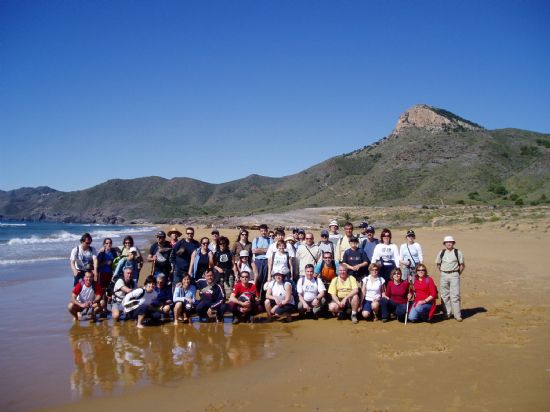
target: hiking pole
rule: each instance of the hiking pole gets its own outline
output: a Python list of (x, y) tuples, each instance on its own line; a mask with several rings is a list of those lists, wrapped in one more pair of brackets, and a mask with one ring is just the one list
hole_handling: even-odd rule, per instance
[(152, 263), (150, 276), (153, 276), (154, 274), (155, 267), (156, 263), (156, 258)]
[[(407, 324), (408, 318), (409, 308), (410, 300), (408, 296), (407, 297), (407, 303), (406, 310), (405, 321), (405, 325)], [(409, 289), (408, 294), (411, 294), (411, 283), (409, 283)]]

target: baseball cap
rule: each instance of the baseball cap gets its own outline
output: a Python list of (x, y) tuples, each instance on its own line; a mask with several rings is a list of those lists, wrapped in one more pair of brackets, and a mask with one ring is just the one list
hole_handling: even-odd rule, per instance
[(158, 231), (156, 234), (157, 237), (166, 237), (166, 233), (163, 231)]
[(369, 225), (368, 222), (364, 221), (359, 225), (359, 228), (368, 228)]
[(320, 237), (327, 236), (328, 238), (329, 234), (328, 230), (322, 230), (320, 234), (322, 236)]
[(415, 233), (414, 230), (410, 229), (409, 229), (406, 234), (406, 236), (411, 236), (415, 237)]
[(375, 228), (373, 227), (374, 226), (368, 225), (366, 229), (367, 232), (371, 232), (373, 233), (375, 232)]
[(339, 227), (337, 220), (331, 220), (329, 224), (329, 228), (331, 226), (333, 226)]

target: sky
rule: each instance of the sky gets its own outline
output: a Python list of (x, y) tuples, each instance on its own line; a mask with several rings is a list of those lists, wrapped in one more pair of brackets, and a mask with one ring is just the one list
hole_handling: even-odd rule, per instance
[(391, 133), (401, 113), (414, 104), (423, 103), (443, 108), (490, 129), (512, 127), (550, 133), (550, 1), (443, 1), (352, 1), (294, 0), (114, 1), (0, 0), (0, 190), (44, 186), (64, 191), (82, 190), (114, 178), (133, 178), (145, 176), (189, 177), (217, 184), (255, 174), (277, 177), (293, 174), (329, 158), (372, 143)]

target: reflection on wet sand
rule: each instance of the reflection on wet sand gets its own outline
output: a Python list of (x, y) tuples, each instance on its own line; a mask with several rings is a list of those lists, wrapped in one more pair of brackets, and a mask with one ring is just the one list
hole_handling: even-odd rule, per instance
[(140, 384), (154, 383), (166, 385), (184, 378), (194, 377), (228, 368), (242, 366), (252, 361), (273, 358), (281, 344), (281, 340), (291, 336), (291, 329), (282, 325), (279, 329), (260, 325), (202, 324), (197, 323), (176, 327), (170, 324), (139, 330), (129, 323), (110, 326), (107, 321), (100, 324), (87, 326), (75, 325), (70, 329), (68, 334), (74, 358), (74, 369), (69, 379), (75, 400), (98, 395), (109, 395)]

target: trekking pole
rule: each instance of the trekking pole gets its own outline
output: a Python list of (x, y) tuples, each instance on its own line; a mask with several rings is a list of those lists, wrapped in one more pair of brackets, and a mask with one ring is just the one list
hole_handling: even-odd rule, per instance
[[(409, 308), (410, 300), (408, 296), (407, 297), (407, 303), (406, 310), (405, 321), (405, 325), (407, 324), (408, 318)], [(412, 293), (411, 283), (409, 283), (409, 289), (408, 294), (412, 294), (411, 291)]]
[(150, 276), (153, 276), (155, 268), (156, 262), (156, 260), (153, 260), (151, 268), (151, 271)]

